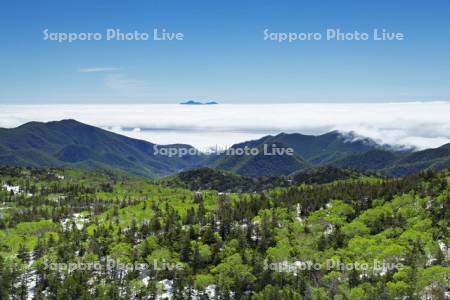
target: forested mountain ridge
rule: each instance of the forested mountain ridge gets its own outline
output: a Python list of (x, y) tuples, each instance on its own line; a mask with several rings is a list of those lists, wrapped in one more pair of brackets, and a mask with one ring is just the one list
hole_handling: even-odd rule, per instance
[[(254, 144), (256, 145), (251, 146), (251, 143), (244, 143), (232, 146), (231, 149), (245, 147), (255, 147), (258, 151), (258, 155), (219, 155), (219, 161), (215, 157), (214, 160), (219, 163), (210, 165), (215, 168), (231, 171), (244, 176), (258, 177), (267, 176), (285, 176), (297, 171), (309, 168), (310, 164), (298, 154), (294, 153), (291, 155), (268, 155), (264, 152), (269, 152), (271, 148), (284, 149), (289, 149), (288, 145), (276, 141), (266, 140), (265, 142)], [(204, 162), (209, 165), (208, 161)]]
[[(233, 146), (237, 148), (250, 147), (260, 147), (264, 145), (276, 145), (283, 148), (290, 148), (294, 150), (294, 156), (289, 160), (284, 161), (279, 158), (267, 157), (252, 160), (251, 156), (221, 157), (204, 161), (208, 166), (235, 172), (240, 175), (253, 176), (260, 174), (259, 176), (287, 176), (298, 172), (325, 166), (333, 166), (341, 168), (348, 168), (363, 171), (375, 172), (385, 176), (402, 176), (409, 175), (421, 170), (430, 169), (439, 170), (450, 168), (450, 143), (437, 148), (415, 151), (411, 149), (397, 149), (388, 145), (381, 145), (368, 138), (359, 137), (351, 133), (343, 133), (334, 131), (318, 136), (282, 133), (275, 136), (266, 136), (258, 140), (241, 143)], [(284, 165), (284, 163), (295, 166), (295, 170), (279, 167)]]
[(344, 158), (331, 163), (333, 165), (340, 167), (350, 168), (362, 170), (368, 170), (374, 172), (378, 172), (382, 174), (394, 176), (402, 176), (412, 174), (418, 171), (428, 169), (440, 170), (450, 168), (450, 144), (447, 144), (434, 149), (428, 149), (420, 151), (407, 153), (395, 153), (384, 150), (376, 150), (350, 155)]
[[(65, 120), (54, 122), (43, 123), (37, 122), (30, 122), (16, 128), (0, 130), (0, 165), (48, 166), (58, 166), (69, 165), (91, 169), (118, 169), (135, 174), (149, 177), (162, 176), (175, 173), (198, 163), (200, 156), (170, 157), (163, 155), (155, 155), (154, 148), (155, 144), (140, 140), (130, 138), (72, 120)], [(166, 145), (172, 148), (181, 147), (190, 148), (190, 145)]]
[(108, 172), (89, 172), (73, 169), (47, 169), (0, 167), (0, 299), (40, 298), (47, 299), (234, 299), (254, 300), (277, 299), (295, 300), (342, 299), (357, 300), (426, 299), (439, 300), (449, 296), (448, 279), (450, 275), (450, 172), (424, 172), (400, 178), (354, 178), (323, 184), (294, 184), (288, 187), (276, 187), (265, 192), (220, 194), (211, 190), (194, 191), (164, 187), (157, 181)]
[[(232, 148), (256, 147), (261, 148), (265, 146), (270, 149), (270, 147), (275, 147), (287, 149), (291, 149), (295, 152), (290, 158), (285, 156), (281, 157), (261, 156), (254, 158), (250, 155), (246, 156), (227, 157), (223, 155), (219, 158), (213, 158), (212, 163), (207, 164), (212, 167), (232, 171), (244, 176), (257, 176), (254, 174), (261, 174), (258, 176), (274, 176), (287, 175), (316, 166), (325, 165), (350, 154), (359, 153), (385, 147), (377, 144), (372, 140), (365, 138), (358, 138), (352, 135), (345, 135), (336, 131), (317, 136), (311, 135), (305, 135), (296, 133), (292, 134), (281, 133), (274, 136), (266, 136), (257, 140), (240, 143), (232, 146)], [(282, 168), (287, 165), (291, 166), (288, 168)]]
[(286, 187), (292, 184), (292, 180), (286, 177), (282, 177), (278, 176), (274, 177), (251, 177), (239, 175), (231, 172), (217, 169), (205, 168), (200, 168), (181, 172), (173, 176), (166, 177), (159, 180), (158, 181), (169, 187), (182, 187), (193, 191), (206, 190), (215, 190), (221, 193), (240, 193), (245, 192), (249, 193), (254, 192), (260, 192), (277, 187)]
[[(259, 177), (287, 176), (318, 167), (331, 166), (374, 172), (390, 176), (402, 176), (426, 169), (442, 170), (450, 167), (450, 144), (437, 148), (420, 151), (404, 150), (397, 150), (387, 145), (380, 145), (370, 139), (357, 136), (351, 133), (330, 132), (319, 136), (283, 133), (233, 145), (230, 149), (254, 148), (259, 151), (257, 155), (237, 155), (225, 153), (210, 155), (202, 154), (188, 155), (171, 155), (156, 153), (154, 147), (162, 147), (166, 149), (174, 149), (195, 150), (192, 146), (180, 144), (163, 146), (140, 140), (130, 138), (72, 120), (63, 120), (49, 123), (32, 122), (10, 129), (0, 129), (0, 165), (48, 167), (53, 166), (70, 166), (97, 169), (122, 170), (134, 174), (149, 177), (160, 177), (200, 167), (209, 167), (229, 171), (243, 176)], [(264, 150), (273, 148), (282, 149), (293, 149), (292, 155), (266, 155)]]
[(375, 174), (367, 173), (362, 173), (355, 170), (338, 168), (331, 166), (324, 166), (300, 171), (289, 176), (263, 176), (253, 177), (238, 175), (228, 171), (224, 171), (219, 169), (203, 168), (194, 169), (181, 172), (173, 176), (165, 177), (157, 181), (169, 187), (180, 187), (189, 189), (193, 191), (204, 190), (215, 190), (222, 193), (260, 192), (272, 189), (278, 187), (288, 187), (297, 184), (305, 183), (306, 184), (323, 184), (341, 180), (369, 178), (377, 178)]
[(376, 149), (392, 149), (387, 146), (383, 146), (368, 138), (360, 137), (357, 136), (352, 133), (343, 133), (335, 131), (334, 131), (320, 135), (307, 135), (296, 133), (291, 134), (281, 133), (273, 137), (272, 141), (281, 142), (293, 148), (296, 153), (314, 165), (323, 165), (350, 154), (360, 153)]

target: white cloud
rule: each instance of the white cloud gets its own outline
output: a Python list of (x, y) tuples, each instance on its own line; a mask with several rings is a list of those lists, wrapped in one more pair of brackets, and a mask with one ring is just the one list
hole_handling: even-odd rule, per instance
[(81, 68), (80, 67), (79, 72), (84, 73), (103, 72), (107, 72), (120, 70), (119, 68), (111, 67), (93, 67), (89, 68)]
[[(70, 118), (134, 137), (161, 144), (176, 143), (187, 143), (202, 148), (217, 145), (222, 146), (281, 132), (296, 132), (308, 134), (321, 134), (332, 130), (353, 131), (358, 135), (370, 137), (381, 143), (414, 146), (420, 149), (436, 147), (450, 142), (450, 102), (410, 102), (412, 103), (338, 104), (325, 103), (297, 104), (228, 105), (203, 106), (167, 105), (162, 104), (142, 105), (0, 105), (0, 127), (14, 127), (29, 121), (50, 121)], [(115, 87), (134, 87), (139, 90), (141, 83), (119, 77), (114, 80)]]

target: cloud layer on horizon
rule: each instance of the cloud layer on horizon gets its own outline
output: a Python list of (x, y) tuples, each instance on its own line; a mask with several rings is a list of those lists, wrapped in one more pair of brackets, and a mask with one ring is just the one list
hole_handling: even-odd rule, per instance
[(139, 104), (121, 105), (0, 105), (0, 127), (12, 128), (30, 121), (52, 121), (70, 118), (119, 133), (160, 144), (179, 143), (191, 144), (201, 149), (211, 146), (229, 146), (234, 143), (282, 132), (295, 132), (307, 134), (320, 134), (335, 130), (347, 132), (352, 131), (359, 135), (369, 137), (380, 143), (384, 143), (396, 146), (412, 146), (422, 149), (436, 147), (450, 142), (450, 102), (411, 102), (407, 103), (353, 103), (337, 104), (333, 103), (273, 104), (256, 105), (252, 104), (201, 106), (193, 106), (170, 104), (137, 105)]

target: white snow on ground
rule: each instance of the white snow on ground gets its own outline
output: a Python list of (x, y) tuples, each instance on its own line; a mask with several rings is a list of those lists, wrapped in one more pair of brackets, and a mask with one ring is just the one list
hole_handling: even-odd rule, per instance
[(31, 300), (34, 299), (35, 291), (37, 283), (37, 274), (36, 270), (32, 268), (33, 264), (34, 264), (33, 253), (31, 252), (29, 253), (30, 259), (30, 260), (28, 264), (28, 269), (29, 271), (27, 275), (26, 286), (27, 284), (27, 300)]
[(33, 269), (34, 260), (33, 257), (33, 252), (29, 252), (29, 261), (27, 265), (27, 269), (25, 273), (16, 278), (16, 281), (14, 285), (16, 289), (20, 287), (22, 283), (24, 283), (26, 290), (26, 292), (25, 299), (29, 300), (33, 300), (35, 297), (36, 288), (37, 282), (37, 273), (35, 269)]
[(158, 283), (163, 285), (164, 293), (160, 295), (158, 295), (156, 299), (158, 300), (169, 299), (173, 299), (173, 280), (164, 279), (164, 280), (158, 282)]
[[(14, 195), (19, 194), (23, 192), (20, 186), (13, 186), (6, 184), (5, 184), (1, 187), (4, 189), (9, 192), (11, 192), (12, 191)], [(29, 197), (34, 196), (30, 193), (27, 193), (28, 198)]]
[(299, 204), (297, 204), (296, 210), (297, 214), (296, 218), (299, 222), (303, 222), (304, 219), (301, 216), (301, 205)]
[(11, 192), (11, 191), (15, 194), (19, 194), (21, 192), (20, 187), (21, 186), (12, 186), (5, 184), (2, 187), (5, 189), (9, 192)]
[(84, 217), (79, 213), (74, 213), (72, 216), (72, 218), (67, 218), (61, 221), (61, 224), (64, 230), (68, 230), (70, 225), (72, 224), (72, 221), (74, 221), (76, 226), (78, 230), (80, 230), (85, 226), (83, 225), (89, 221), (89, 219)]
[(208, 285), (205, 290), (207, 295), (211, 299), (215, 298), (215, 295), (216, 285)]
[(428, 253), (427, 258), (426, 266), (431, 266), (436, 259), (436, 258), (432, 256), (434, 255), (429, 254)]
[(447, 245), (446, 245), (444, 241), (440, 240), (439, 239), (438, 244), (440, 249), (444, 254), (447, 259), (450, 259), (450, 247)]
[(325, 235), (331, 235), (329, 234), (333, 233), (334, 227), (332, 224), (328, 224), (324, 232)]
[[(173, 280), (165, 279), (164, 280), (158, 281), (158, 285), (162, 285), (163, 289), (163, 293), (159, 294), (156, 299), (158, 300), (162, 300), (167, 299), (172, 300), (173, 298)], [(194, 288), (191, 292), (192, 299), (195, 300), (201, 299), (201, 295), (205, 295), (210, 299), (214, 299), (215, 295), (216, 285), (212, 284), (205, 287), (204, 291), (201, 292), (195, 289)], [(148, 286), (149, 282), (152, 279), (148, 276), (147, 276), (142, 279), (144, 285)]]
[(205, 287), (204, 291), (201, 291), (201, 292), (195, 289), (192, 290), (191, 298), (194, 300), (198, 300), (203, 298), (201, 297), (205, 295), (209, 298), (207, 299), (214, 299), (215, 297), (215, 293), (216, 285), (212, 284), (213, 285), (207, 285), (209, 286)]
[[(159, 300), (166, 300), (164, 299), (173, 300), (173, 280), (165, 279), (164, 280), (158, 281), (158, 285), (162, 287), (162, 293), (160, 292), (156, 299)], [(191, 299), (196, 300), (202, 299), (201, 298), (206, 295), (210, 299), (215, 299), (216, 285), (212, 284), (207, 286), (201, 291), (194, 289), (191, 290)], [(150, 276), (141, 274), (140, 277), (144, 286), (148, 286), (151, 280), (152, 280)], [(187, 287), (185, 291), (187, 294)]]
[(148, 286), (149, 283), (151, 278), (149, 277), (151, 276), (144, 276), (146, 277), (142, 278), (142, 281), (145, 286)]

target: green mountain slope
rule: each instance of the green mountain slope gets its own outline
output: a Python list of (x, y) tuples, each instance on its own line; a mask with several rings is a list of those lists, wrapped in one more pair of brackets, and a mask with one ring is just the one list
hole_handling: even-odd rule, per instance
[[(147, 177), (160, 177), (200, 167), (206, 167), (229, 171), (244, 176), (254, 177), (287, 176), (318, 167), (331, 166), (379, 173), (383, 175), (403, 176), (425, 169), (441, 170), (450, 167), (450, 144), (434, 149), (419, 151), (397, 151), (387, 146), (377, 144), (371, 139), (359, 137), (351, 133), (345, 134), (334, 131), (318, 136), (282, 133), (274, 136), (269, 135), (257, 140), (249, 141), (233, 145), (231, 151), (217, 155), (186, 155), (182, 157), (155, 154), (155, 145), (159, 148), (192, 148), (192, 146), (180, 144), (162, 146), (120, 135), (72, 120), (44, 123), (31, 122), (12, 129), (0, 128), (0, 165), (48, 167), (68, 165), (90, 169), (100, 168), (105, 169), (116, 169)], [(257, 154), (240, 154), (232, 151), (233, 149), (258, 149)], [(293, 149), (293, 154), (275, 154), (270, 151), (274, 149)]]
[(373, 150), (367, 152), (350, 155), (342, 159), (333, 162), (333, 165), (340, 167), (352, 168), (356, 169), (365, 170), (372, 170), (376, 171), (384, 169), (387, 165), (392, 165), (400, 156), (389, 151), (381, 150)]
[(450, 168), (450, 144), (447, 144), (434, 149), (430, 149), (409, 153), (405, 153), (399, 152), (395, 153), (383, 150), (371, 151), (365, 153), (350, 155), (340, 160), (333, 162), (332, 164), (339, 167), (348, 168), (352, 168), (360, 170), (376, 171), (386, 175), (401, 176), (412, 174), (418, 171), (427, 169), (440, 170)]
[(247, 142), (231, 146), (231, 149), (243, 149), (247, 147), (258, 150), (256, 155), (231, 155), (223, 154), (218, 157), (215, 157), (213, 163), (209, 162), (210, 166), (220, 169), (231, 171), (240, 175), (256, 177), (261, 176), (283, 176), (288, 175), (298, 170), (309, 168), (309, 163), (295, 152), (291, 155), (284, 153), (281, 155), (274, 155), (273, 149), (285, 149), (289, 148), (289, 145), (273, 140), (271, 136), (266, 136), (259, 140)]
[(345, 135), (337, 131), (333, 131), (325, 134), (316, 136), (299, 134), (297, 133), (291, 134), (281, 133), (270, 140), (283, 143), (294, 149), (296, 153), (314, 165), (322, 165), (340, 158), (347, 156), (348, 154), (359, 153), (381, 148), (382, 147), (370, 139), (366, 138), (359, 138), (352, 134)]
[(165, 185), (171, 187), (178, 187), (187, 188), (194, 191), (203, 190), (215, 190), (219, 192), (230, 193), (253, 192), (257, 191), (258, 192), (270, 189), (276, 187), (286, 187), (291, 185), (292, 181), (285, 177), (261, 177), (255, 178), (238, 175), (231, 172), (216, 169), (206, 168), (200, 168), (181, 172), (173, 176), (166, 177), (159, 180)]
[[(154, 155), (154, 144), (148, 142), (130, 138), (72, 120), (62, 120), (64, 121), (44, 123), (34, 122), (25, 124), (16, 128), (0, 130), (0, 165), (48, 166), (73, 165), (88, 168), (101, 166), (105, 168), (118, 169), (139, 175), (153, 177), (171, 174), (190, 167), (198, 163), (202, 158), (197, 156), (181, 157), (171, 157), (160, 155)], [(165, 147), (180, 147), (184, 145), (169, 145)], [(192, 147), (187, 145), (183, 147)]]
[(352, 169), (347, 169), (330, 166), (323, 166), (319, 167), (301, 171), (296, 173), (291, 176), (294, 183), (317, 184), (323, 184), (328, 183), (339, 180), (355, 179), (367, 177), (371, 174), (365, 174)]
[(290, 148), (294, 150), (294, 155), (263, 155), (261, 150), (260, 155), (252, 156), (231, 156), (223, 155), (213, 158), (208, 162), (208, 166), (235, 172), (241, 175), (250, 176), (276, 176), (287, 175), (316, 166), (326, 165), (351, 154), (360, 153), (384, 148), (369, 139), (358, 138), (351, 134), (347, 136), (335, 131), (318, 136), (298, 134), (299, 133), (290, 134), (282, 133), (275, 136), (266, 136), (260, 139), (237, 144), (231, 147), (236, 149), (248, 147), (261, 149), (274, 147), (287, 149)]

